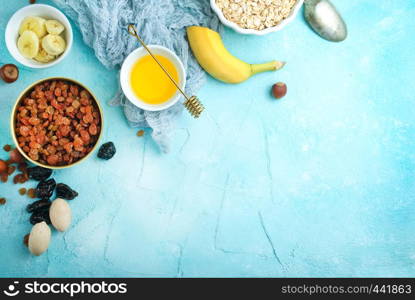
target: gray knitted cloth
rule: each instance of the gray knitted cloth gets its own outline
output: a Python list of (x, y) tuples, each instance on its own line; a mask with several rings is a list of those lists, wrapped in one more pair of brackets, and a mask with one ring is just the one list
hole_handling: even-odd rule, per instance
[[(187, 80), (186, 91), (190, 94), (194, 94), (203, 84), (205, 76), (203, 71), (191, 55), (190, 49), (185, 37), (185, 27), (193, 25), (199, 25), (209, 27), (215, 30), (219, 30), (219, 21), (210, 8), (209, 0), (53, 0), (76, 24), (79, 28), (87, 45), (93, 48), (97, 57), (103, 65), (109, 68), (119, 67), (127, 55), (140, 46), (135, 38), (130, 36), (126, 29), (129, 23), (135, 24), (139, 33), (147, 44), (156, 44), (164, 46), (174, 51), (181, 59), (187, 71)], [(182, 112), (183, 106), (179, 103), (167, 110), (159, 112), (151, 112), (140, 110), (129, 102), (120, 90), (110, 102), (110, 105), (123, 106), (125, 115), (131, 127), (149, 127), (153, 129), (152, 136), (163, 152), (168, 152), (170, 138), (175, 120)]]

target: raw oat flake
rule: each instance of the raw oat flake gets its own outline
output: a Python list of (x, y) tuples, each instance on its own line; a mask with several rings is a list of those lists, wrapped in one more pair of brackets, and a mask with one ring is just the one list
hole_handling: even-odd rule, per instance
[(225, 18), (230, 21), (245, 29), (263, 30), (268, 28), (277, 26), (279, 24), (290, 15), (297, 1), (295, 0), (216, 0), (216, 4), (222, 11)]

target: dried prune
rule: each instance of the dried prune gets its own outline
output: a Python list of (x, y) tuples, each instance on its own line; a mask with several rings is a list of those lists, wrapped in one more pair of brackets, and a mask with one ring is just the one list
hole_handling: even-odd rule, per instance
[(101, 146), (98, 153), (98, 157), (102, 159), (108, 160), (112, 158), (115, 155), (116, 151), (115, 144), (114, 146), (113, 142), (107, 142)]
[(62, 198), (68, 200), (73, 200), (76, 196), (77, 198), (78, 194), (75, 190), (71, 189), (68, 185), (62, 183), (58, 183), (60, 184), (57, 184), (56, 189), (57, 196), (58, 198)]
[(56, 186), (56, 183), (54, 179), (52, 178), (50, 179), (41, 181), (37, 186), (36, 191), (36, 197), (42, 199), (48, 199), (51, 197)]
[(51, 224), (51, 221), (49, 215), (49, 210), (41, 210), (33, 213), (30, 218), (30, 223), (33, 225), (44, 221), (48, 224)]
[(51, 169), (43, 168), (38, 166), (36, 167), (27, 168), (27, 171), (29, 175), (29, 178), (39, 181), (45, 180), (51, 176), (53, 172)]
[(51, 205), (51, 202), (48, 200), (40, 200), (33, 202), (34, 203), (28, 205), (26, 210), (30, 213), (36, 212), (42, 210), (48, 210)]

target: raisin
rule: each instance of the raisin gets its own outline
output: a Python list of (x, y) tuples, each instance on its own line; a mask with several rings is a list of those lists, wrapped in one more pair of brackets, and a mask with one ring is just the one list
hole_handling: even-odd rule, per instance
[(19, 183), (20, 184), (26, 183), (24, 182), (28, 181), (28, 177), (27, 174), (21, 173), (19, 174), (17, 174), (13, 179), (13, 183), (15, 184)]
[(27, 188), (23, 188), (19, 189), (19, 194), (21, 195), (25, 195), (27, 190), (25, 189)]
[(23, 242), (23, 243), (27, 248), (28, 246), (29, 238), (30, 234), (26, 234), (24, 237)]
[(27, 195), (31, 198), (33, 199), (36, 198), (36, 190), (32, 188), (28, 190)]
[(24, 161), (23, 163), (19, 163), (18, 166), (18, 170), (22, 172), (26, 172), (27, 170), (27, 165)]
[(10, 152), (10, 160), (14, 163), (20, 163), (24, 162), (24, 158), (23, 157), (17, 149), (14, 149), (14, 150)]
[[(81, 159), (91, 152), (98, 139), (101, 128), (99, 108), (95, 106), (92, 96), (77, 85), (67, 81), (48, 80), (38, 84), (23, 98), (16, 110), (16, 120), (15, 129), (18, 146), (30, 159), (51, 166), (59, 166), (71, 164)], [(75, 151), (79, 152), (78, 156), (71, 155)], [(48, 151), (53, 148), (53, 151)]]
[(48, 199), (51, 197), (56, 186), (56, 182), (55, 181), (52, 177), (51, 179), (41, 181), (37, 186), (36, 191), (36, 197), (42, 199)]
[(1, 160), (0, 161), (0, 173), (7, 172), (8, 168), (8, 165), (5, 161)]
[(8, 178), (8, 174), (7, 173), (3, 173), (2, 175), (1, 173), (0, 179), (3, 183), (7, 182)]
[(22, 179), (22, 174), (18, 174), (14, 176), (13, 181), (14, 184), (20, 183)]
[(27, 173), (28, 171), (29, 178), (39, 181), (45, 180), (51, 176), (53, 172), (51, 169), (44, 168), (40, 167), (30, 167), (32, 168), (27, 168)]
[(40, 200), (33, 202), (34, 203), (28, 205), (26, 210), (30, 213), (37, 212), (41, 210), (48, 210), (51, 205), (51, 202), (48, 200)]
[(62, 183), (58, 183), (56, 187), (57, 196), (58, 198), (62, 198), (68, 200), (73, 200), (74, 198), (78, 196), (78, 194), (75, 190), (71, 189), (68, 185)]
[(16, 166), (9, 165), (8, 167), (7, 174), (9, 175), (13, 174), (16, 169)]
[(112, 158), (115, 155), (116, 151), (115, 144), (114, 146), (113, 142), (107, 142), (101, 146), (98, 153), (98, 157), (102, 159), (108, 160)]
[(6, 199), (4, 198), (0, 198), (0, 205), (4, 205), (6, 203)]
[(47, 210), (41, 210), (33, 213), (30, 218), (30, 223), (33, 225), (44, 221), (45, 222), (48, 224), (51, 224), (51, 221), (49, 215), (49, 211)]
[(10, 145), (6, 145), (3, 147), (4, 151), (8, 152), (11, 151), (11, 146)]

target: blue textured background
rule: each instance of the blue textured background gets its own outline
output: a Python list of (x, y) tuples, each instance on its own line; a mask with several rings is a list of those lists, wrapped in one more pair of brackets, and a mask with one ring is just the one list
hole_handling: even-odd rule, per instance
[[(9, 115), (16, 97), (25, 86), (38, 79), (56, 75), (76, 78), (91, 88), (104, 104), (106, 123), (104, 141), (114, 140), (119, 152), (111, 161), (103, 162), (94, 157), (77, 167), (56, 173), (55, 178), (74, 187), (81, 195), (71, 203), (74, 219), (71, 228), (65, 234), (53, 233), (53, 240), (47, 253), (37, 258), (30, 256), (21, 239), (31, 230), (25, 207), (30, 201), (18, 195), (17, 187), (11, 184), (0, 184), (0, 196), (6, 196), (10, 201), (0, 208), (0, 276), (415, 276), (415, 187), (414, 182), (415, 160), (415, 84), (415, 4), (413, 0), (387, 1), (369, 0), (333, 1), (345, 17), (350, 35), (344, 43), (335, 44), (324, 41), (311, 32), (300, 16), (283, 31), (263, 37), (243, 36), (225, 29), (224, 42), (234, 54), (250, 62), (278, 59), (289, 62), (283, 71), (259, 75), (240, 85), (234, 86), (223, 84), (210, 78), (199, 95), (207, 107), (206, 115), (196, 121), (184, 114), (176, 130), (171, 154), (161, 155), (147, 132), (144, 138), (135, 137), (137, 130), (127, 126), (120, 109), (105, 104), (115, 93), (118, 85), (116, 71), (108, 71), (95, 59), (93, 51), (84, 45), (79, 32), (75, 30), (75, 43), (69, 56), (58, 66), (44, 70), (21, 69), (20, 79), (10, 86), (0, 82), (0, 145), (12, 142), (9, 131)], [(4, 35), (6, 24), (10, 16), (28, 2), (1, 0), (0, 36)], [(281, 101), (274, 101), (269, 94), (270, 86), (277, 81), (287, 82), (289, 95)], [(0, 63), (14, 62), (8, 53), (2, 37), (0, 47)], [(7, 154), (0, 152), (1, 159)]]

